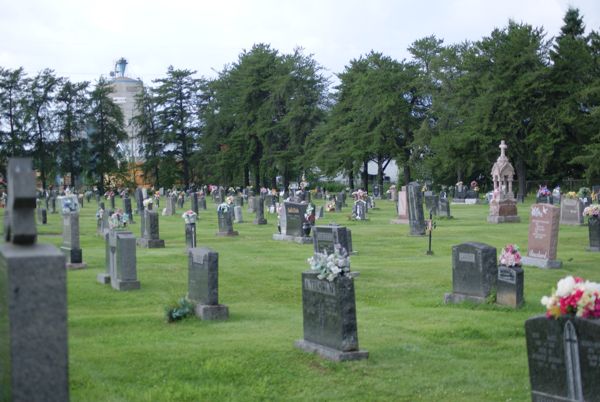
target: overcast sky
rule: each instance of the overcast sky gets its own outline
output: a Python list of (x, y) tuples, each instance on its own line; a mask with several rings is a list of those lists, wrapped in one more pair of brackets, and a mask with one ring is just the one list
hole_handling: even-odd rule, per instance
[(87, 80), (94, 81), (101, 75), (108, 75), (118, 58), (124, 57), (129, 61), (128, 76), (148, 81), (164, 76), (169, 65), (198, 71), (199, 75), (211, 78), (227, 64), (235, 62), (242, 49), (250, 49), (254, 43), (268, 43), (280, 52), (289, 53), (296, 47), (302, 47), (322, 65), (330, 75), (341, 72), (351, 59), (375, 50), (400, 60), (410, 57), (405, 49), (415, 40), (433, 34), (448, 44), (481, 39), (497, 27), (505, 27), (509, 19), (544, 27), (548, 37), (556, 36), (569, 5), (579, 8), (588, 32), (592, 29), (600, 31), (600, 0), (397, 0), (219, 0), (103, 0), (0, 0), (0, 67), (11, 68), (22, 66), (30, 76), (44, 68), (52, 68), (60, 75), (76, 81)]

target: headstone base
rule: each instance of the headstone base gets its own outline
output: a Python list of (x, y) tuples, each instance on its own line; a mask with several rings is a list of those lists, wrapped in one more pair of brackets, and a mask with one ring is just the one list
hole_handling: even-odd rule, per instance
[(562, 260), (554, 260), (524, 256), (523, 256), (521, 260), (522, 264), (525, 265), (533, 266), (541, 268), (550, 269), (557, 269), (562, 267)]
[(391, 221), (390, 219), (390, 224), (407, 224), (409, 223), (408, 219), (392, 219)]
[(134, 281), (125, 281), (117, 279), (116, 279), (110, 283), (115, 290), (122, 291), (136, 290), (140, 289), (140, 282), (136, 280)]
[(209, 305), (197, 304), (195, 308), (195, 312), (196, 316), (203, 320), (225, 320), (229, 318), (229, 313), (228, 306), (224, 305), (225, 304)]
[(481, 297), (477, 296), (468, 295), (457, 293), (446, 293), (444, 297), (444, 304), (457, 304), (462, 303), (466, 301), (474, 303), (481, 304), (486, 303), (486, 298)]
[(67, 264), (73, 263), (74, 264), (81, 264), (82, 262), (82, 249), (80, 248), (72, 248), (66, 247), (62, 246), (64, 247), (60, 247), (61, 251), (65, 254)]
[(326, 359), (333, 361), (350, 361), (368, 359), (369, 355), (369, 352), (364, 350), (352, 351), (342, 351), (331, 348), (302, 339), (295, 342), (296, 347), (308, 353), (314, 353)]
[(97, 282), (101, 283), (102, 284), (110, 284), (110, 279), (111, 281), (110, 275), (107, 273), (101, 273), (97, 275)]
[(238, 231), (233, 231), (231, 232), (218, 232), (214, 235), (221, 237), (232, 237), (240, 235)]
[(476, 205), (478, 200), (476, 199), (465, 199), (464, 202), (465, 205)]
[(590, 247), (586, 248), (586, 251), (593, 252), (600, 252), (600, 247)]
[(457, 198), (453, 199), (452, 204), (463, 204), (465, 203), (465, 199), (455, 199)]
[(520, 217), (518, 216), (488, 216), (487, 218), (487, 222), (490, 223), (496, 224), (503, 223), (519, 223), (520, 221)]
[(87, 264), (83, 262), (79, 263), (66, 263), (66, 268), (70, 270), (74, 270), (83, 269), (87, 267)]
[(253, 220), (253, 224), (258, 225), (265, 225), (267, 224), (267, 220), (263, 218), (264, 219), (255, 219)]
[(139, 247), (146, 248), (164, 248), (165, 244), (164, 240), (160, 239), (154, 239), (138, 238), (137, 240), (136, 238), (136, 243)]
[(313, 241), (312, 237), (300, 236), (295, 236), (279, 234), (273, 234), (273, 240), (285, 241), (294, 242), (301, 244), (306, 244), (313, 243)]

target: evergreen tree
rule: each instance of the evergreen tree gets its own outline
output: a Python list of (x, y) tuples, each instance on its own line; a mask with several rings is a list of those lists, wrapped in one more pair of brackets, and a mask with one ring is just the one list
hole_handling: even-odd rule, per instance
[(160, 163), (164, 153), (165, 140), (163, 131), (161, 129), (158, 109), (157, 98), (153, 90), (149, 88), (144, 88), (140, 94), (136, 96), (136, 108), (138, 112), (133, 118), (132, 124), (137, 128), (137, 134), (140, 146), (138, 150), (143, 157), (144, 161), (143, 166), (143, 173), (146, 178), (152, 176), (154, 186), (158, 188), (161, 184), (159, 172)]
[(27, 76), (22, 67), (14, 70), (7, 69), (0, 67), (0, 171), (5, 172), (9, 156), (25, 156), (25, 146), (29, 141), (26, 126), (26, 93), (30, 80)]

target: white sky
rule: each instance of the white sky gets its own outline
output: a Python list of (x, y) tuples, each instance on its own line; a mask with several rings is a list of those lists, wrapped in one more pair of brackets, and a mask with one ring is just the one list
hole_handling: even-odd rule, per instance
[(0, 66), (11, 68), (22, 66), (30, 76), (44, 68), (52, 68), (60, 75), (76, 81), (87, 80), (94, 81), (101, 75), (108, 75), (118, 58), (125, 57), (129, 62), (127, 76), (148, 81), (164, 76), (169, 65), (198, 71), (199, 75), (211, 78), (227, 64), (235, 62), (242, 49), (250, 49), (254, 43), (267, 43), (283, 53), (290, 53), (297, 45), (313, 56), (331, 75), (342, 71), (351, 59), (375, 50), (400, 60), (409, 57), (406, 48), (416, 40), (433, 33), (447, 44), (479, 39), (490, 34), (495, 27), (505, 27), (510, 19), (544, 27), (549, 37), (557, 35), (569, 4), (580, 9), (587, 30), (600, 30), (600, 0), (594, 0), (370, 0), (168, 0), (0, 0)]

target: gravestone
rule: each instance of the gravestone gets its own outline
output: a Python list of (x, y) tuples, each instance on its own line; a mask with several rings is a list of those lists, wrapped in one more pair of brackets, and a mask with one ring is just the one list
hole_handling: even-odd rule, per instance
[(515, 308), (521, 307), (524, 301), (523, 295), (524, 289), (524, 272), (522, 268), (518, 267), (509, 267), (502, 265), (498, 265), (497, 289), (496, 302), (497, 304), (509, 306)]
[(177, 205), (179, 208), (183, 208), (184, 207), (185, 199), (184, 195), (180, 194), (177, 198)]
[(313, 227), (313, 238), (314, 252), (326, 252), (329, 254), (333, 253), (335, 246), (338, 245), (346, 250), (349, 255), (352, 251), (350, 236), (350, 230), (343, 226), (339, 226), (335, 224), (330, 225), (316, 226)]
[(239, 195), (236, 195), (234, 198), (234, 205), (236, 206), (243, 207), (244, 203), (243, 201), (243, 197)]
[(46, 208), (42, 208), (41, 213), (42, 218), (42, 222), (41, 223), (45, 225), (47, 224), (47, 212)]
[(187, 223), (186, 222), (185, 227), (186, 248), (190, 249), (191, 248), (195, 248), (196, 246), (196, 224), (194, 223)]
[(133, 219), (133, 213), (131, 199), (127, 196), (126, 195), (123, 199), (123, 206), (124, 214), (125, 212), (128, 216), (128, 222), (129, 224), (133, 224), (135, 223)]
[(438, 208), (439, 196), (435, 195), (432, 191), (425, 191), (424, 194), (425, 203), (425, 207), (427, 212), (431, 211), (433, 215), (437, 216), (438, 214)]
[(164, 240), (160, 239), (159, 230), (159, 215), (157, 211), (151, 210), (146, 210), (144, 216), (144, 232), (142, 237), (137, 239), (137, 245), (143, 248), (164, 248), (165, 244)]
[(589, 246), (586, 251), (599, 252), (600, 250), (600, 218), (598, 217), (590, 216), (588, 219), (588, 226)]
[(461, 183), (459, 183), (455, 186), (454, 197), (453, 201), (457, 203), (464, 203), (464, 201), (466, 197), (467, 188)]
[(191, 209), (194, 213), (198, 214), (199, 212), (198, 193), (197, 192), (193, 192), (191, 196)]
[(176, 214), (177, 204), (177, 196), (172, 194), (173, 195), (168, 196), (166, 201), (167, 201), (165, 216), (171, 216)]
[(203, 247), (204, 248), (191, 248), (188, 252), (188, 299), (194, 303), (196, 316), (204, 320), (220, 320), (227, 319), (229, 315), (228, 306), (218, 303), (218, 253), (211, 249)]
[(138, 187), (135, 192), (136, 206), (136, 213), (138, 214), (142, 214), (144, 210), (143, 203), (143, 196), (142, 191), (140, 187)]
[(600, 320), (594, 319), (570, 318), (561, 317), (557, 319), (549, 319), (544, 316), (539, 316), (528, 319), (525, 323), (526, 340), (531, 391), (531, 400), (535, 402), (556, 401), (600, 401), (600, 341)]
[(256, 198), (253, 196), (249, 196), (248, 199), (248, 207), (247, 212), (250, 213), (255, 213), (255, 208), (256, 210), (255, 204)]
[(224, 236), (228, 237), (237, 236), (239, 233), (233, 230), (233, 222), (231, 210), (234, 207), (230, 205), (225, 206), (225, 204), (220, 204), (217, 210), (218, 218), (218, 225), (219, 231), (215, 234), (218, 236)]
[(573, 225), (583, 225), (584, 222), (583, 217), (583, 203), (578, 198), (574, 199), (564, 198), (560, 204), (560, 224)]
[(8, 198), (4, 218), (6, 243), (0, 245), (0, 318), (0, 401), (69, 401), (67, 307), (65, 256), (54, 245), (36, 244), (37, 236), (35, 222), (35, 176), (30, 158), (10, 158), (7, 167), (7, 186)]
[(380, 185), (376, 184), (373, 186), (373, 194), (376, 199), (381, 199)]
[(358, 220), (368, 220), (367, 215), (367, 209), (366, 202), (363, 200), (358, 200), (354, 203), (352, 215), (353, 219)]
[(302, 244), (307, 244), (313, 242), (310, 237), (305, 235), (303, 228), (306, 221), (305, 215), (308, 204), (289, 202), (285, 201), (281, 209), (280, 218), (280, 233), (272, 235), (274, 240), (280, 240), (291, 241)]
[(55, 194), (53, 194), (50, 199), (51, 207), (51, 214), (53, 214), (57, 213), (56, 204), (56, 202), (57, 198)]
[(109, 199), (110, 209), (114, 211), (115, 209), (115, 197), (116, 196), (113, 195), (109, 196)]
[(323, 218), (324, 216), (324, 208), (321, 204), (321, 206), (319, 206), (316, 213), (315, 218), (316, 219), (318, 220)]
[(496, 288), (497, 278), (498, 274), (496, 254), (496, 249), (486, 244), (475, 242), (467, 242), (452, 247), (452, 272), (453, 292), (445, 294), (445, 303), (459, 303), (465, 301), (470, 301), (476, 303), (485, 303), (487, 298)]
[(425, 219), (424, 218), (422, 194), (420, 185), (415, 182), (411, 182), (407, 187), (408, 207), (408, 211), (410, 231), (410, 236), (424, 236), (426, 231)]
[(447, 218), (452, 218), (452, 216), (450, 210), (450, 203), (448, 199), (444, 197), (440, 197), (438, 203), (438, 212), (439, 216)]
[(345, 276), (338, 277), (332, 282), (318, 279), (316, 272), (307, 271), (302, 273), (303, 328), (303, 339), (295, 342), (295, 346), (305, 351), (318, 354), (324, 358), (335, 361), (356, 360), (368, 358), (368, 352), (359, 349), (356, 313), (354, 282), (352, 278)]
[(531, 207), (528, 240), (528, 247), (527, 256), (522, 256), (522, 264), (536, 266), (542, 268), (561, 268), (562, 262), (556, 259), (557, 255), (560, 207), (548, 204), (533, 204)]
[(206, 197), (204, 195), (199, 197), (199, 208), (203, 210), (207, 210)]
[(255, 224), (259, 225), (263, 225), (267, 224), (267, 220), (264, 217), (264, 207), (265, 203), (263, 198), (262, 196), (260, 197), (250, 197), (253, 201), (254, 206), (252, 207), (255, 209), (256, 213), (256, 217), (253, 222)]
[(335, 197), (335, 212), (342, 212), (343, 202), (341, 195), (339, 195)]
[(489, 203), (489, 214), (487, 218), (487, 222), (496, 224), (501, 223), (513, 223), (520, 222), (520, 218), (517, 214), (516, 200), (512, 188), (514, 173), (514, 169), (510, 163), (508, 157), (504, 154), (507, 147), (503, 139), (500, 144), (501, 154), (493, 165), (491, 173), (494, 187), (493, 196)]
[(409, 224), (408, 205), (408, 200), (407, 195), (406, 186), (402, 186), (401, 190), (397, 192), (397, 203), (396, 207), (397, 211), (397, 217), (389, 222), (396, 224)]
[(140, 288), (140, 283), (137, 279), (136, 256), (136, 239), (132, 232), (113, 232), (115, 243), (113, 271), (111, 273), (111, 286), (115, 289), (120, 291), (135, 290)]
[(66, 257), (66, 267), (70, 269), (81, 269), (86, 267), (86, 265), (82, 259), (82, 250), (80, 247), (79, 214), (78, 212), (63, 213), (63, 244), (61, 248)]
[(36, 213), (37, 223), (40, 224), (42, 223), (42, 200), (38, 198), (37, 200), (36, 198)]
[(234, 222), (237, 223), (243, 223), (242, 207), (237, 205), (233, 207), (234, 213)]

